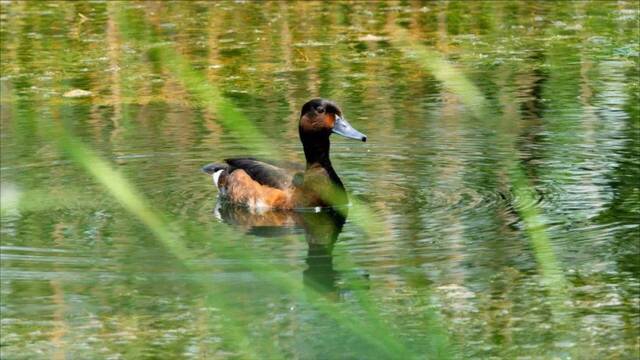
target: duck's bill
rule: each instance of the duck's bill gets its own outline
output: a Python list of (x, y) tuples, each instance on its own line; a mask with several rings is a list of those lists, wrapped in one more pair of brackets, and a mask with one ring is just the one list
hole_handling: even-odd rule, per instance
[(367, 136), (361, 133), (355, 129), (343, 118), (337, 115), (336, 114), (336, 119), (332, 132), (345, 137), (353, 139), (360, 140), (364, 142), (367, 140)]

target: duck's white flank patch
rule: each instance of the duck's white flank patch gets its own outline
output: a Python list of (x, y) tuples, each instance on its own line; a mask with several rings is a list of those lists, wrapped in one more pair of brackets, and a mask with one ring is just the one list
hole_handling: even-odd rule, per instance
[(218, 182), (222, 172), (225, 170), (223, 169), (219, 169), (221, 170), (217, 170), (212, 176), (213, 176), (213, 180), (216, 187), (218, 187)]
[(314, 212), (317, 213), (321, 212), (321, 207), (317, 206), (314, 208)]
[(255, 207), (257, 210), (261, 210), (268, 209), (269, 207), (265, 201), (261, 199), (257, 199), (255, 203)]
[(270, 210), (270, 207), (264, 200), (260, 199), (254, 198), (249, 200), (247, 204), (251, 213), (256, 214), (263, 214), (269, 210)]
[(223, 219), (220, 211), (222, 206), (220, 201), (219, 198), (214, 209), (214, 215), (219, 221), (223, 221)]
[(270, 210), (270, 207), (264, 200), (260, 199), (256, 199), (256, 200), (254, 204), (254, 211), (258, 214), (262, 214)]

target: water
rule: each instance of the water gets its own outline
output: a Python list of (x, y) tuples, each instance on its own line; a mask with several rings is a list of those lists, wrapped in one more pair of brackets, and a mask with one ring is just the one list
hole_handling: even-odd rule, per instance
[[(640, 300), (638, 70), (638, 7), (634, 2), (531, 3), (510, 2), (271, 3), (235, 2), (204, 3), (2, 2), (1, 153), (2, 212), (1, 223), (1, 350), (3, 358), (356, 358), (403, 357), (381, 335), (388, 334), (411, 353), (428, 358), (638, 358)], [(271, 156), (274, 146), (281, 160), (304, 161), (297, 135), (298, 110), (304, 102), (317, 95), (339, 102), (351, 124), (370, 138), (366, 144), (334, 137), (331, 160), (354, 200), (370, 211), (366, 217), (354, 207), (345, 219), (324, 213), (251, 215), (239, 209), (218, 206), (211, 179), (198, 171), (203, 164), (238, 155)], [(188, 259), (166, 246), (62, 149), (47, 128), (58, 123), (115, 167), (177, 231)], [(402, 55), (393, 42), (394, 27), (405, 27), (425, 45), (438, 51), (473, 82), (486, 98), (493, 115), (479, 119), (438, 77)], [(161, 46), (172, 48), (246, 115), (259, 132), (242, 138), (192, 92), (186, 74), (177, 72)], [(560, 290), (547, 282), (549, 261), (533, 241), (523, 214), (528, 209), (538, 210), (564, 284)], [(527, 178), (521, 193), (514, 186), (512, 160)], [(90, 98), (65, 98), (62, 94), (75, 88), (93, 92)], [(256, 146), (265, 135), (271, 142), (264, 149)]]

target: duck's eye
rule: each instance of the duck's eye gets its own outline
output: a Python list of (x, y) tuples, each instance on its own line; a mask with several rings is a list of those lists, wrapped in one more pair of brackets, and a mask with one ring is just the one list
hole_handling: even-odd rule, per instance
[(324, 113), (325, 111), (326, 110), (322, 107), (318, 107), (316, 110), (317, 113)]

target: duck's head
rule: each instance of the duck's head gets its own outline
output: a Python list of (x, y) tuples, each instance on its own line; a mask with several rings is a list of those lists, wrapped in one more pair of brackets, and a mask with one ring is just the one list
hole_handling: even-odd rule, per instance
[(352, 127), (345, 119), (340, 108), (334, 103), (325, 99), (317, 98), (309, 101), (303, 105), (300, 118), (299, 129), (300, 136), (303, 143), (308, 139), (328, 139), (333, 132), (348, 138), (359, 140), (365, 142), (367, 137)]

